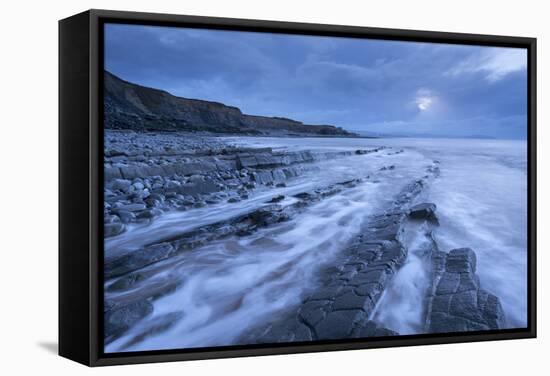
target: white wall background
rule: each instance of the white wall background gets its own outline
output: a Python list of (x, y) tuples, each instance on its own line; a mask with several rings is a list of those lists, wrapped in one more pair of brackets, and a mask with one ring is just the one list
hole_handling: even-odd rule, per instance
[[(545, 128), (549, 105), (550, 29), (545, 1), (472, 0), (448, 1), (435, 0), (363, 1), (344, 0), (324, 1), (274, 0), (270, 1), (224, 0), (157, 1), (133, 0), (115, 0), (36, 2), (20, 0), (3, 2), (1, 27), (0, 90), (1, 99), (0, 125), (0, 373), (4, 375), (31, 373), (70, 375), (98, 374), (109, 375), (270, 375), (313, 374), (318, 375), (371, 374), (468, 375), (472, 374), (505, 375), (539, 374), (548, 367), (549, 349), (548, 297), (550, 281), (547, 273), (549, 240), (545, 232), (548, 227), (549, 152), (543, 148), (550, 142), (549, 131)], [(57, 31), (57, 20), (89, 8), (98, 8), (291, 21), (527, 36), (538, 38), (539, 178), (539, 253), (539, 339), (527, 340), (354, 351), (131, 366), (90, 369), (54, 355), (57, 338)]]

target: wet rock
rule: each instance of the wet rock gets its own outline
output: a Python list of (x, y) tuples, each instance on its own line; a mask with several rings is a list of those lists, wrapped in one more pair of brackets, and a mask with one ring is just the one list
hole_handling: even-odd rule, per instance
[(141, 212), (137, 215), (137, 218), (142, 219), (149, 219), (153, 218), (162, 214), (162, 210), (154, 208), (150, 208), (152, 209), (147, 209)]
[[(401, 242), (400, 237), (408, 217), (405, 213), (410, 202), (420, 194), (425, 183), (420, 180), (407, 185), (396, 197), (391, 209), (384, 214), (372, 216), (363, 228), (363, 232), (325, 268), (321, 268), (318, 274), (319, 287), (303, 299), (297, 308), (289, 311), (285, 317), (266, 327), (257, 328), (257, 333), (262, 333), (262, 338), (268, 338), (273, 342), (281, 341), (281, 335), (289, 330), (285, 325), (298, 321), (306, 322), (314, 338), (319, 339), (340, 339), (357, 337), (386, 336), (397, 335), (392, 330), (377, 327), (375, 323), (368, 320), (385, 289), (407, 257), (407, 250)], [(303, 206), (322, 198), (324, 194), (330, 195), (353, 182), (343, 182), (332, 187), (314, 192), (303, 192), (295, 195)], [(259, 340), (252, 333), (247, 338), (251, 344)]]
[(169, 180), (171, 181), (167, 181), (164, 186), (164, 189), (169, 192), (174, 192), (178, 191), (181, 186), (181, 183), (178, 181)]
[(372, 235), (375, 238), (381, 240), (386, 240), (390, 241), (399, 239), (399, 236), (402, 234), (403, 230), (402, 226), (399, 224), (391, 224), (391, 225), (384, 227), (379, 228), (371, 229)]
[(277, 170), (273, 170), (272, 174), (274, 182), (278, 184), (279, 184), (285, 181), (287, 178), (284, 172), (280, 169), (275, 169)]
[(236, 159), (237, 167), (240, 169), (251, 167), (255, 167), (257, 164), (256, 158), (252, 155), (248, 154), (239, 154)]
[(149, 197), (149, 199), (158, 201), (159, 203), (163, 203), (165, 199), (165, 198), (162, 194), (152, 193)]
[(118, 308), (114, 308), (108, 311), (104, 315), (104, 326), (106, 343), (109, 343), (114, 337), (119, 336), (125, 332), (131, 327), (153, 312), (153, 305), (147, 300), (140, 300)]
[(280, 222), (288, 219), (289, 217), (287, 212), (285, 212), (281, 206), (276, 204), (272, 204), (263, 207), (249, 214), (248, 217), (254, 225), (264, 227), (274, 223)]
[(264, 153), (266, 154), (261, 153), (263, 154), (255, 154), (255, 157), (256, 163), (255, 167), (263, 168), (280, 166), (284, 163), (281, 157), (280, 156), (276, 156), (269, 153)]
[(105, 224), (121, 222), (121, 220), (119, 216), (117, 215), (105, 215), (104, 218), (104, 222)]
[(432, 203), (420, 203), (422, 204), (415, 205), (409, 209), (409, 216), (414, 219), (423, 219), (431, 221), (438, 221), (435, 213), (436, 209), (436, 205)]
[(127, 193), (131, 185), (131, 181), (126, 179), (114, 179), (109, 185), (111, 189), (119, 190)]
[(294, 197), (299, 199), (306, 200), (311, 200), (316, 197), (316, 195), (310, 192), (300, 192), (302, 193), (295, 194)]
[(202, 201), (196, 201), (193, 205), (194, 208), (201, 208), (206, 206), (206, 202), (201, 200)]
[(136, 178), (144, 175), (142, 170), (141, 170), (140, 166), (136, 165), (124, 165), (119, 167), (120, 171), (120, 172), (123, 178), (132, 180)]
[(132, 186), (133, 186), (135, 190), (143, 190), (145, 187), (143, 183), (138, 181), (138, 182), (133, 183)]
[(146, 205), (141, 203), (135, 203), (131, 204), (123, 205), (117, 208), (113, 209), (113, 212), (119, 212), (123, 211), (128, 212), (134, 212), (141, 211), (146, 209)]
[(221, 198), (217, 197), (209, 197), (204, 201), (208, 204), (213, 205), (211, 204), (216, 204), (220, 202), (221, 202)]
[(110, 237), (115, 236), (123, 232), (125, 228), (124, 224), (119, 222), (114, 222), (112, 223), (105, 223), (104, 226), (104, 237), (106, 238)]
[(371, 321), (367, 321), (362, 327), (357, 330), (357, 338), (378, 337), (395, 336), (400, 334), (389, 329), (378, 326), (375, 322)]
[(136, 219), (136, 215), (133, 212), (124, 210), (118, 210), (117, 213), (120, 218), (121, 222), (126, 224), (132, 222)]
[(286, 168), (282, 169), (283, 173), (284, 173), (286, 178), (289, 179), (298, 176), (299, 173), (297, 168), (288, 167), (290, 168)]
[(148, 337), (152, 336), (165, 331), (172, 327), (184, 316), (183, 312), (171, 312), (157, 317), (149, 321), (145, 329), (144, 329), (137, 335), (133, 337), (127, 343), (122, 346), (128, 347), (141, 342)]
[(285, 196), (283, 195), (279, 195), (275, 196), (270, 200), (267, 202), (272, 203), (276, 203), (284, 200), (285, 198)]
[(181, 204), (184, 205), (193, 205), (195, 203), (195, 199), (191, 196), (188, 196), (181, 200)]
[(270, 171), (259, 171), (257, 172), (253, 172), (252, 175), (253, 178), (256, 183), (263, 184), (273, 183), (273, 177)]
[(309, 327), (313, 327), (317, 325), (320, 321), (324, 319), (326, 315), (326, 310), (327, 306), (326, 302), (320, 301), (310, 301), (305, 303), (300, 307), (299, 314), (301, 319), (308, 324)]
[(145, 188), (145, 189), (137, 191), (137, 190), (134, 191), (132, 195), (132, 196), (135, 200), (136, 198), (142, 200), (146, 199), (150, 194), (149, 190)]
[(107, 262), (104, 266), (104, 272), (106, 279), (122, 275), (137, 270), (153, 263), (173, 256), (178, 251), (169, 243), (160, 243), (136, 250)]
[(220, 171), (233, 171), (238, 169), (237, 162), (234, 160), (229, 160), (225, 159), (227, 160), (216, 160), (215, 164), (219, 172)]
[(122, 175), (119, 168), (117, 167), (105, 166), (104, 169), (104, 180), (107, 182), (114, 179), (121, 178), (122, 178)]
[(355, 325), (357, 321), (364, 320), (366, 316), (365, 312), (361, 310), (356, 309), (354, 310), (349, 310), (335, 311), (328, 313), (325, 319), (323, 320), (315, 327), (318, 339), (320, 340), (339, 339), (350, 338)]
[(367, 282), (367, 283), (359, 285), (360, 286), (356, 287), (355, 292), (357, 295), (368, 296), (370, 297), (372, 301), (377, 301), (379, 298), (383, 290), (383, 285), (379, 283), (375, 282)]
[(459, 249), (455, 249), (451, 251), (447, 254), (445, 268), (446, 272), (453, 273), (468, 273), (472, 274), (476, 272), (477, 259), (474, 251), (469, 248), (461, 248)]
[(212, 181), (202, 181), (204, 182), (187, 183), (181, 186), (178, 190), (179, 193), (192, 196), (203, 195), (220, 191), (220, 187)]
[(362, 310), (366, 303), (371, 302), (367, 298), (366, 300), (364, 296), (360, 296), (351, 291), (349, 291), (342, 295), (335, 298), (332, 306), (332, 310), (344, 310), (355, 309)]
[(296, 318), (289, 318), (272, 324), (271, 324), (268, 330), (263, 332), (257, 332), (253, 331), (245, 336), (245, 343), (282, 343), (296, 341), (310, 341), (314, 339), (310, 329)]
[(427, 320), (428, 328), (430, 333), (447, 332), (453, 332), (500, 329), (505, 327), (506, 321), (502, 307), (497, 297), (481, 288), (476, 272), (476, 254), (469, 248), (453, 249), (447, 254), (443, 263), (435, 258), (440, 265), (444, 264), (444, 267), (439, 266), (440, 279), (434, 278), (438, 282), (431, 299)]
[(185, 176), (205, 173), (210, 172), (217, 171), (217, 165), (212, 161), (195, 161), (197, 162), (181, 163), (176, 165), (175, 167), (178, 174)]

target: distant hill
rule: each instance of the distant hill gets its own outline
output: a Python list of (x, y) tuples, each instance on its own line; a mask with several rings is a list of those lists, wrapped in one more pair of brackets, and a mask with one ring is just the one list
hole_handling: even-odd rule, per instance
[(105, 70), (104, 75), (104, 127), (110, 129), (129, 129), (139, 131), (194, 131), (233, 134), (277, 136), (323, 136), (354, 137), (359, 136), (341, 128), (329, 125), (307, 125), (295, 120), (282, 117), (268, 117), (243, 114), (239, 108), (215, 102), (177, 97), (165, 91), (138, 85), (123, 80)]

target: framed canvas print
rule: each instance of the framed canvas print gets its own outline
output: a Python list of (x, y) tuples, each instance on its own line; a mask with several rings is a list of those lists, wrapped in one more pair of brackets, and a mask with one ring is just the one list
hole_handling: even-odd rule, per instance
[(61, 355), (88, 365), (102, 365), (523, 338), (536, 336), (535, 275), (535, 219), (536, 39), (528, 38), (92, 10), (60, 21), (60, 217), (59, 334)]

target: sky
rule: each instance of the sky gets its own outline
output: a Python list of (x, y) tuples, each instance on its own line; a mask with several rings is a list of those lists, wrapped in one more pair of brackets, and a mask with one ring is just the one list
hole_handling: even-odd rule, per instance
[(142, 85), (165, 90), (176, 96), (215, 101), (238, 107), (246, 114), (287, 117), (309, 124), (331, 124), (348, 130), (400, 136), (526, 138), (527, 120), (527, 53), (525, 49), (311, 36), (134, 25), (106, 24), (105, 29), (105, 68), (122, 79)]

